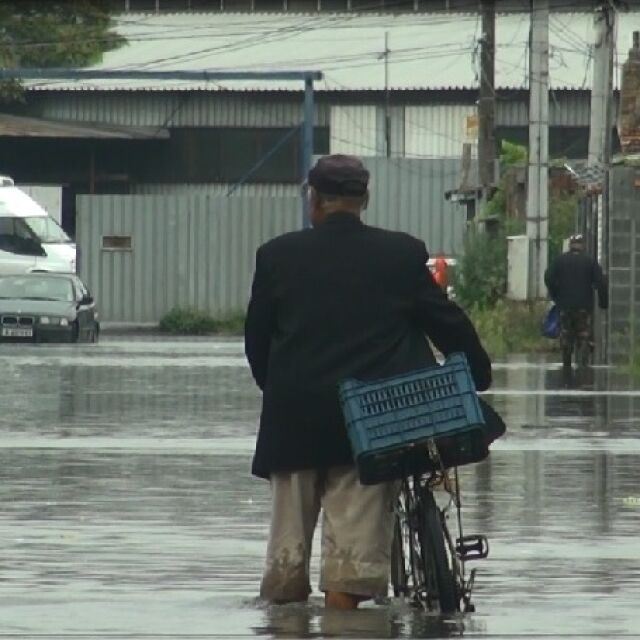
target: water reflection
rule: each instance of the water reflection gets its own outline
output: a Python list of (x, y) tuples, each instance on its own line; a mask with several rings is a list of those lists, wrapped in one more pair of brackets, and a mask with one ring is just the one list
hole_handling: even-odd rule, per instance
[[(486, 533), (492, 546), (489, 559), (472, 564), (479, 569), (474, 598), (478, 613), (449, 621), (418, 612), (397, 601), (352, 612), (325, 611), (317, 591), (309, 606), (267, 608), (253, 605), (264, 561), (269, 513), (269, 485), (248, 475), (260, 398), (244, 364), (240, 342), (138, 341), (113, 343), (106, 340), (96, 347), (0, 349), (3, 383), (0, 387), (0, 534), (5, 544), (1, 585), (3, 633), (160, 635), (213, 634), (241, 637), (433, 637), (585, 634), (595, 638), (635, 632), (640, 624), (640, 541), (638, 537), (640, 441), (637, 436), (640, 394), (624, 372), (598, 368), (566, 389), (558, 363), (519, 359), (497, 365), (494, 388), (488, 397), (508, 422), (508, 434), (495, 445), (489, 460), (460, 470), (465, 534)], [(318, 560), (316, 546), (311, 573), (317, 586)]]
[[(123, 353), (105, 341), (89, 357), (86, 351), (79, 351), (75, 359), (71, 351), (29, 349), (23, 354), (0, 349), (0, 355), (9, 367), (4, 380), (3, 397), (5, 410), (0, 416), (0, 427), (5, 435), (12, 434), (62, 437), (85, 436), (106, 436), (111, 437), (153, 434), (162, 429), (164, 437), (179, 437), (188, 434), (192, 437), (210, 438), (246, 435), (248, 425), (253, 430), (260, 403), (246, 366), (227, 366), (229, 351), (214, 352), (206, 358), (199, 358), (193, 367), (167, 367), (167, 360), (180, 363), (180, 351), (186, 359), (193, 356), (192, 346), (187, 343), (145, 343), (145, 352)], [(103, 363), (99, 367), (92, 363), (98, 357)], [(234, 353), (241, 362), (236, 345)]]
[(262, 624), (255, 626), (253, 630), (256, 635), (278, 638), (446, 638), (463, 636), (466, 625), (470, 625), (471, 629), (477, 632), (480, 626), (461, 616), (448, 619), (426, 613), (403, 602), (395, 600), (384, 606), (365, 606), (356, 611), (326, 610), (318, 599), (318, 602), (305, 605), (268, 606), (264, 610), (264, 619)]
[(594, 438), (610, 437), (617, 439), (634, 437), (636, 416), (640, 414), (640, 391), (637, 381), (625, 371), (606, 367), (589, 368), (583, 371), (573, 370), (569, 385), (560, 364), (541, 359), (533, 366), (525, 360), (497, 367), (494, 387), (486, 396), (505, 417), (508, 424), (510, 438), (516, 437), (524, 439), (536, 438), (543, 434), (547, 437), (571, 438), (572, 444), (581, 443), (587, 438), (590, 445)]

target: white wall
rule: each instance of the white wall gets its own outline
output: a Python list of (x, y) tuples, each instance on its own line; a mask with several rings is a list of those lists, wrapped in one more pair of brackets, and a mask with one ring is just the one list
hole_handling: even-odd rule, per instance
[(51, 217), (61, 224), (62, 200), (62, 187), (58, 186), (44, 185), (21, 185), (16, 185), (47, 211)]

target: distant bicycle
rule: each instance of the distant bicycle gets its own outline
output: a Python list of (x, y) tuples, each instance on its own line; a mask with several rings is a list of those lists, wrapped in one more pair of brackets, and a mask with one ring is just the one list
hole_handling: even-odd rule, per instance
[(570, 370), (575, 357), (575, 363), (578, 369), (583, 369), (589, 366), (592, 352), (591, 325), (591, 320), (590, 315), (587, 311), (581, 310), (561, 312), (560, 319), (561, 328), (560, 339), (562, 353), (563, 367)]
[[(403, 480), (396, 511), (396, 518), (391, 563), (391, 578), (394, 595), (405, 597), (415, 604), (430, 610), (438, 609), (442, 613), (471, 612), (475, 610), (471, 598), (477, 569), (472, 569), (467, 580), (465, 573), (465, 562), (486, 558), (489, 552), (488, 539), (482, 535), (463, 536), (460, 494), (456, 467), (453, 482), (445, 470), (425, 475), (414, 475)], [(458, 537), (454, 540), (449, 531), (447, 524), (449, 513), (454, 505), (457, 511)], [(441, 487), (448, 495), (448, 504), (442, 509), (437, 504), (432, 490)], [(432, 440), (428, 450), (438, 463), (440, 458)]]

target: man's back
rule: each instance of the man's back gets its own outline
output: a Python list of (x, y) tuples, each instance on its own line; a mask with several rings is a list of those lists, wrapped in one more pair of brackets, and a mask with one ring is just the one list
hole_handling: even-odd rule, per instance
[[(359, 158), (336, 154), (320, 158), (307, 174), (305, 197), (313, 229), (282, 235), (259, 248), (245, 327), (245, 349), (253, 376), (263, 392), (259, 431), (252, 469), (255, 475), (270, 479), (272, 502), (269, 542), (260, 593), (267, 601), (281, 603), (306, 600), (311, 591), (309, 570), (314, 531), (322, 510), (320, 585), (327, 607), (354, 609), (361, 601), (387, 594), (396, 482), (362, 485), (352, 455), (338, 396), (338, 383), (347, 378), (373, 379), (434, 364), (426, 333), (441, 352), (465, 351), (478, 389), (486, 389), (491, 383), (491, 364), (468, 318), (437, 286), (427, 267), (428, 256), (424, 243), (407, 235), (368, 227), (359, 220), (369, 201), (369, 172)], [(497, 436), (505, 427), (496, 415)]]
[(278, 331), (272, 341), (269, 384), (288, 374), (289, 365), (296, 367), (296, 376), (290, 383), (300, 388), (334, 385), (339, 378), (353, 375), (373, 378), (392, 374), (408, 364), (424, 364), (427, 351), (426, 341), (411, 318), (411, 289), (419, 275), (421, 256), (419, 244), (408, 236), (388, 232), (366, 226), (348, 214), (329, 221), (313, 231), (285, 236), (265, 250), (270, 253), (279, 311)]
[(594, 288), (598, 293), (600, 307), (606, 308), (608, 300), (607, 283), (600, 267), (595, 260), (582, 251), (569, 251), (559, 256), (545, 274), (545, 281), (551, 297), (562, 311), (584, 310), (590, 312), (593, 308)]
[(437, 347), (446, 353), (456, 350), (466, 351), (480, 387), (490, 383), (490, 363), (469, 321), (457, 306), (453, 305), (434, 282), (426, 266), (428, 256), (423, 243), (410, 236), (369, 227), (349, 213), (335, 213), (316, 229), (284, 235), (266, 244), (258, 251), (255, 282), (247, 320), (247, 354), (257, 381), (264, 391), (262, 419), (253, 469), (258, 476), (276, 469), (319, 467), (350, 463), (351, 453), (338, 401), (337, 386), (341, 380), (351, 377), (375, 379), (436, 363), (425, 336), (427, 332)]

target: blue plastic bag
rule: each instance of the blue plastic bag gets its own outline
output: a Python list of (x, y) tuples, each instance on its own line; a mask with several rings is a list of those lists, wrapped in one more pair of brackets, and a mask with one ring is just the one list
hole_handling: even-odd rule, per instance
[(557, 307), (554, 303), (549, 309), (542, 323), (541, 332), (543, 336), (552, 339), (557, 339), (560, 334), (560, 314)]

